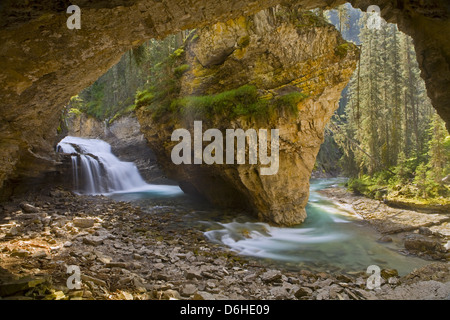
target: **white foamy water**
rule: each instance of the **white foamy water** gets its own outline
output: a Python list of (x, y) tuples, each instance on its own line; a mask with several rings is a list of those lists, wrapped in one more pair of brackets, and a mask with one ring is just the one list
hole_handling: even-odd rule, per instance
[(169, 195), (182, 193), (181, 189), (177, 186), (156, 185), (148, 184), (144, 181), (134, 163), (120, 161), (111, 151), (111, 146), (103, 140), (95, 139), (89, 139), (67, 136), (57, 145), (57, 152), (72, 154), (72, 170), (74, 187), (75, 191), (84, 194), (138, 193), (143, 192), (153, 193), (161, 195)]
[(327, 180), (321, 180), (311, 182), (311, 192), (309, 202), (306, 209), (308, 216), (304, 223), (296, 227), (284, 228), (271, 226), (267, 224), (258, 222), (239, 222), (219, 223), (208, 221), (203, 222), (211, 229), (205, 232), (205, 236), (212, 242), (223, 244), (239, 254), (293, 263), (305, 263), (317, 266), (334, 266), (344, 270), (365, 271), (368, 266), (374, 264), (384, 268), (395, 268), (402, 274), (412, 271), (413, 267), (425, 265), (426, 261), (417, 258), (401, 255), (396, 251), (400, 248), (394, 244), (381, 244), (376, 241), (380, 236), (377, 232), (365, 225), (361, 220), (350, 208), (337, 205), (316, 191), (333, 185), (340, 180), (335, 179)]

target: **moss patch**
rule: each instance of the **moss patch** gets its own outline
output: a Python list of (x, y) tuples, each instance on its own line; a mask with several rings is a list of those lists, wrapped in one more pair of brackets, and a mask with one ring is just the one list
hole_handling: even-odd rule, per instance
[(335, 51), (336, 55), (337, 55), (343, 58), (344, 57), (346, 56), (350, 48), (349, 43), (344, 43), (336, 47)]
[(182, 64), (174, 69), (174, 73), (175, 77), (179, 78), (186, 72), (190, 69), (190, 66), (187, 64)]
[(216, 118), (230, 121), (239, 118), (244, 118), (250, 120), (256, 120), (273, 121), (282, 113), (288, 116), (296, 117), (298, 113), (298, 104), (308, 96), (298, 92), (291, 93), (268, 100), (260, 96), (256, 87), (251, 85), (245, 85), (236, 89), (225, 91), (217, 94), (196, 96), (188, 96), (171, 100), (164, 99), (150, 103), (147, 109), (152, 115), (153, 120), (159, 120), (166, 116), (175, 117), (180, 120), (189, 123), (195, 120), (206, 120)]

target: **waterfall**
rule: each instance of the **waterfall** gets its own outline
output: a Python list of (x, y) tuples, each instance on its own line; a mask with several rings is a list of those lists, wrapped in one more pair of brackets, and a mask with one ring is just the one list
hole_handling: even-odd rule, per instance
[(62, 153), (71, 154), (72, 166), (73, 183), (75, 191), (84, 194), (101, 194), (119, 192), (130, 190), (139, 190), (160, 191), (165, 187), (177, 188), (178, 193), (179, 187), (149, 185), (143, 180), (134, 163), (120, 161), (116, 156), (112, 154), (110, 145), (104, 141), (97, 139), (90, 139), (68, 136), (63, 139), (57, 146), (57, 151)]

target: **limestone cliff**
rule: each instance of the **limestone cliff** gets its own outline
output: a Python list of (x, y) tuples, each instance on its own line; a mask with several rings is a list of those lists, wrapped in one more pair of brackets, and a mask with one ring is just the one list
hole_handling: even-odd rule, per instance
[[(265, 10), (247, 18), (243, 17), (199, 29), (187, 39), (184, 52), (177, 50), (178, 60), (171, 68), (175, 78), (180, 77), (175, 88), (167, 91), (171, 93), (147, 92), (151, 98), (136, 111), (143, 132), (163, 168), (170, 178), (177, 180), (185, 192), (201, 194), (213, 203), (220, 205), (245, 207), (257, 213), (260, 219), (282, 225), (294, 225), (302, 222), (306, 216), (305, 208), (309, 193), (309, 180), (324, 134), (324, 128), (336, 108), (341, 92), (349, 80), (356, 65), (358, 51), (354, 45), (345, 42), (335, 28), (311, 13), (300, 13), (280, 7), (276, 10)], [(192, 131), (193, 120), (203, 120), (203, 129), (218, 128), (225, 134), (225, 129), (280, 129), (280, 163), (277, 175), (261, 175), (261, 164), (219, 165), (173, 164), (170, 157), (172, 148), (178, 143), (170, 141), (173, 129), (186, 128)], [(241, 100), (228, 101), (232, 95), (238, 95), (243, 90)], [(179, 69), (185, 71), (181, 77)]]

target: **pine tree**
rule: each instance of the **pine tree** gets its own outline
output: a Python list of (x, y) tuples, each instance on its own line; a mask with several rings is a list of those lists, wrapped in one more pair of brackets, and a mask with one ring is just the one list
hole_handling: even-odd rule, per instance
[(448, 162), (450, 159), (450, 150), (446, 149), (445, 141), (447, 133), (445, 126), (445, 122), (441, 119), (437, 113), (435, 113), (432, 118), (431, 123), (431, 129), (430, 129), (432, 138), (429, 142), (429, 167), (431, 172), (431, 176), (436, 183), (442, 184), (442, 179), (448, 174), (450, 170)]

